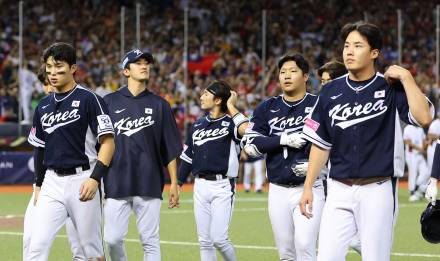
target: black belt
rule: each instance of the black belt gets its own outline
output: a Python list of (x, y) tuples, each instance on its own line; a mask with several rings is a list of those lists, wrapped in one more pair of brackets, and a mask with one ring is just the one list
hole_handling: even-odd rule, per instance
[(54, 171), (57, 174), (63, 176), (71, 175), (76, 174), (82, 171), (85, 171), (90, 169), (90, 165), (88, 164), (86, 164), (81, 166), (69, 168), (49, 168), (49, 169)]
[(279, 186), (281, 186), (287, 188), (292, 188), (297, 187), (303, 185), (303, 183), (298, 184), (294, 183), (290, 183), (284, 184), (276, 183), (272, 182), (272, 184)]
[(196, 177), (199, 178), (212, 181), (218, 180), (222, 180), (228, 178), (226, 175), (218, 174), (197, 174)]

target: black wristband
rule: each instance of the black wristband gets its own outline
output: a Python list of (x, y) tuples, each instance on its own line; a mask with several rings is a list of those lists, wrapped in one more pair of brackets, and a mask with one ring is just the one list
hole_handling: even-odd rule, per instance
[(91, 178), (95, 179), (98, 183), (100, 183), (102, 178), (106, 175), (107, 175), (108, 171), (109, 171), (109, 167), (105, 165), (100, 161), (98, 160), (96, 164), (90, 177)]

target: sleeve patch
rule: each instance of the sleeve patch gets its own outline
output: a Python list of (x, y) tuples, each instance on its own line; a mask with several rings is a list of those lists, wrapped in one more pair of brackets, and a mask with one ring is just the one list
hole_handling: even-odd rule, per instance
[(107, 115), (98, 115), (97, 118), (100, 131), (101, 130), (109, 129), (113, 129), (112, 123), (110, 117)]
[(320, 125), (319, 123), (309, 118), (307, 118), (305, 122), (305, 125), (316, 132), (318, 129)]

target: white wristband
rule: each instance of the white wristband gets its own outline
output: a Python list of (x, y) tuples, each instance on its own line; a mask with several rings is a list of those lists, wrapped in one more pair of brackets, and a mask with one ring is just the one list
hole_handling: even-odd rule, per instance
[(237, 127), (243, 123), (248, 121), (248, 117), (247, 119), (242, 113), (237, 113), (237, 114), (233, 116), (233, 121), (235, 125), (236, 127), (237, 125)]

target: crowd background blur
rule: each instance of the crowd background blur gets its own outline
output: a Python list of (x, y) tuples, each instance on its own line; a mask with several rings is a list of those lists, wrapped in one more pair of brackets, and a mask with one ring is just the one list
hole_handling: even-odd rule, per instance
[[(149, 89), (167, 99), (174, 110), (179, 128), (183, 130), (185, 123), (189, 123), (202, 114), (198, 103), (199, 91), (215, 78), (228, 81), (239, 94), (239, 107), (244, 110), (251, 108), (265, 97), (279, 94), (276, 60), (287, 51), (300, 51), (307, 57), (313, 69), (310, 73), (309, 91), (316, 94), (320, 89), (315, 70), (328, 61), (341, 58), (342, 43), (339, 38), (339, 30), (346, 23), (365, 19), (380, 26), (384, 33), (384, 43), (377, 69), (383, 72), (387, 65), (398, 63), (397, 30), (397, 9), (401, 9), (403, 17), (402, 65), (411, 71), (423, 92), (438, 104), (438, 85), (436, 81), (435, 52), (436, 43), (435, 26), (435, 1), (406, 1), (390, 0), (381, 2), (365, 0), (293, 1), (286, 0), (248, 1), (224, 0), (211, 1), (205, 0), (152, 0), (139, 2), (141, 6), (141, 49), (152, 52), (156, 60), (149, 84)], [(120, 53), (120, 8), (125, 5), (125, 52), (136, 46), (136, 28), (135, 1), (95, 0), (39, 1), (23, 1), (23, 31), (24, 69), (36, 73), (40, 65), (39, 59), (45, 47), (56, 41), (72, 43), (77, 49), (78, 65), (76, 80), (94, 90), (102, 96), (119, 88), (122, 80), (119, 69)], [(0, 0), (1, 5), (0, 12), (0, 122), (17, 122), (19, 89), (18, 50), (18, 0)], [(183, 65), (184, 7), (189, 9), (188, 43), (189, 77), (185, 87)], [(266, 78), (262, 73), (262, 9), (267, 10), (267, 57), (265, 65)], [(34, 108), (43, 95), (36, 84), (29, 83), (27, 87), (33, 88), (32, 103)], [(0, 146), (8, 142), (0, 138)], [(188, 109), (185, 109), (185, 96), (188, 102)]]

